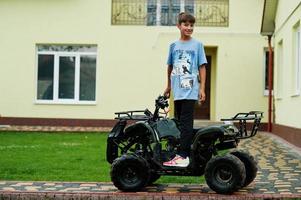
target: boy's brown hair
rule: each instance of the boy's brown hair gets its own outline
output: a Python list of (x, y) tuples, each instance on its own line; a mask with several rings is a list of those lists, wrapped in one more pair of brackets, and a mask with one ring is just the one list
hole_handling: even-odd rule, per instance
[(178, 24), (184, 23), (188, 22), (194, 24), (195, 22), (195, 17), (189, 13), (185, 12), (181, 12), (178, 16)]

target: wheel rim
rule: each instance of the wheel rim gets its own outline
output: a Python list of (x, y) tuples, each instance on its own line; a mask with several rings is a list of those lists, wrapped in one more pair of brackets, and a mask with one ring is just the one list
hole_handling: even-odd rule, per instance
[(138, 180), (139, 182), (139, 176), (136, 171), (134, 167), (127, 167), (127, 168), (123, 170), (121, 176), (123, 181), (127, 184), (133, 184), (137, 183)]
[(221, 166), (217, 168), (216, 167), (215, 173), (215, 177), (218, 182), (223, 183), (229, 183), (232, 179), (233, 175), (232, 174), (232, 168), (229, 166), (224, 165), (226, 166)]

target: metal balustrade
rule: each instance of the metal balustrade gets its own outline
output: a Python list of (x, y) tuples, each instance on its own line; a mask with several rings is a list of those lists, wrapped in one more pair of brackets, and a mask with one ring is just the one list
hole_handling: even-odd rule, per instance
[(112, 0), (112, 10), (111, 19), (112, 25), (141, 25), (154, 26), (158, 25), (165, 26), (171, 26), (176, 24), (177, 17), (179, 13), (185, 11), (193, 14), (196, 18), (196, 26), (206, 26), (223, 27), (227, 27), (229, 23), (229, 0)]

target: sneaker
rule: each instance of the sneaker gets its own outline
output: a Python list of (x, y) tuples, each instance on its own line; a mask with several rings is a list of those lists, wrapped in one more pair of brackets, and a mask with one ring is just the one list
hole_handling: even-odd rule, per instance
[(189, 164), (189, 159), (188, 157), (184, 158), (178, 155), (177, 155), (171, 160), (163, 163), (164, 166), (168, 166), (181, 167), (187, 167)]

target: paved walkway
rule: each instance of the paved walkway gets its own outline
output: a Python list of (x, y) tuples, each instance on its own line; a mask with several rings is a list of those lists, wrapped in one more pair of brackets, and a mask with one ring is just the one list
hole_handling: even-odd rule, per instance
[(283, 198), (301, 198), (301, 156), (300, 152), (288, 146), (276, 138), (266, 133), (260, 133), (252, 139), (242, 140), (238, 148), (247, 151), (253, 155), (258, 162), (259, 166), (259, 170), (255, 181), (248, 186), (231, 195), (219, 195), (209, 189), (207, 185), (191, 184), (159, 184), (147, 187), (143, 191), (136, 193), (124, 193), (119, 191), (110, 183), (102, 183), (50, 182), (30, 182), (8, 181), (0, 181), (0, 199), (38, 199), (42, 198), (51, 199), (131, 199), (135, 198), (140, 199), (215, 199), (260, 199)]

